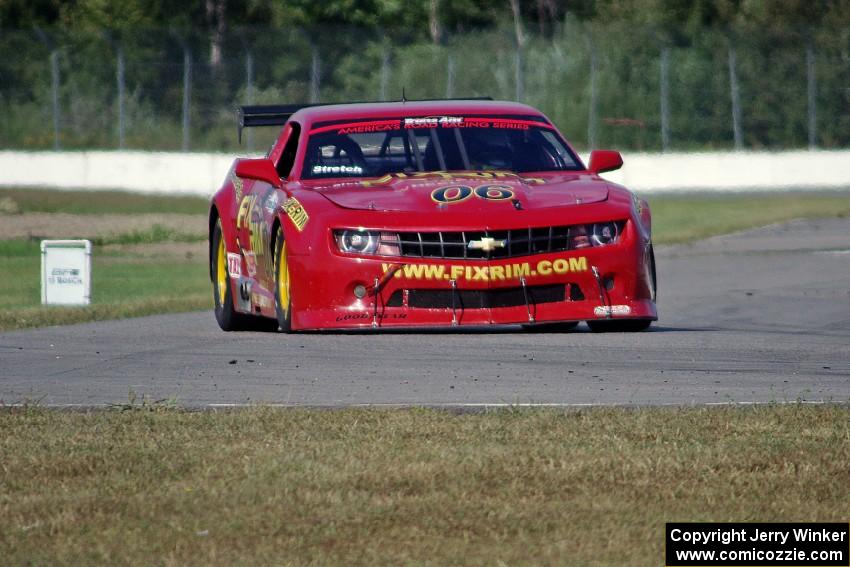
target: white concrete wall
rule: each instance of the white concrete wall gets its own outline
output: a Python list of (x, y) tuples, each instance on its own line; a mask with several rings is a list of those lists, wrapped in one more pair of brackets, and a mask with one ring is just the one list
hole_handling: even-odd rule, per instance
[[(850, 150), (833, 151), (668, 153), (664, 154), (624, 153), (624, 167), (619, 171), (603, 174), (607, 178), (640, 192), (765, 190), (843, 188), (850, 188)], [(32, 186), (68, 189), (119, 189), (137, 192), (169, 192), (210, 196), (223, 182), (235, 155), (224, 153), (176, 153), (113, 151), (67, 152), (34, 152), (0, 151), (0, 186)]]
[(725, 152), (650, 154), (640, 153), (625, 153), (623, 169), (602, 175), (606, 178), (638, 191), (653, 192), (688, 190), (723, 191), (844, 188), (850, 188), (850, 151), (803, 151), (777, 152)]
[(0, 151), (0, 186), (36, 186), (66, 189), (121, 189), (135, 192), (154, 193), (171, 192), (185, 194), (210, 195), (222, 184), (234, 158), (234, 154), (144, 152), (136, 151), (37, 152)]

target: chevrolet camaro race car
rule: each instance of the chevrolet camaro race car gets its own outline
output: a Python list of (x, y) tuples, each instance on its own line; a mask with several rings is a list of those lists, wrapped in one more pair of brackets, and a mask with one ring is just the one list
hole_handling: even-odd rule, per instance
[(298, 330), (495, 325), (520, 324), (531, 327), (554, 323), (569, 328), (585, 320), (592, 331), (641, 331), (657, 319), (655, 270), (649, 206), (624, 188), (597, 175), (621, 167), (623, 158), (615, 151), (592, 151), (587, 167), (543, 113), (523, 104), (485, 100), (443, 100), (323, 105), (241, 107), (238, 129), (256, 126), (284, 126), (264, 159), (237, 159), (220, 190), (213, 196), (209, 215), (210, 267), (217, 321), (223, 330), (262, 329)]

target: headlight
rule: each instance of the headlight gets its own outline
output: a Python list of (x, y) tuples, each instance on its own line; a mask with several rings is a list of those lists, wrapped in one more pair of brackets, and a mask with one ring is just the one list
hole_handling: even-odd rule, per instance
[(605, 223), (597, 223), (592, 226), (591, 237), (594, 245), (605, 245), (610, 244), (616, 241), (619, 235), (619, 230), (616, 222), (607, 222)]
[(625, 223), (622, 221), (611, 221), (585, 225), (575, 225), (570, 228), (570, 249), (579, 249), (591, 247), (603, 246), (616, 243), (622, 233)]
[(394, 233), (371, 231), (348, 229), (350, 230), (340, 230), (334, 231), (335, 239), (341, 252), (349, 254), (360, 254), (369, 255), (374, 254), (388, 256), (399, 256), (400, 252), (398, 235)]
[(377, 247), (378, 238), (376, 233), (365, 231), (346, 230), (337, 233), (337, 242), (340, 250), (345, 253), (364, 254), (369, 254), (374, 253)]

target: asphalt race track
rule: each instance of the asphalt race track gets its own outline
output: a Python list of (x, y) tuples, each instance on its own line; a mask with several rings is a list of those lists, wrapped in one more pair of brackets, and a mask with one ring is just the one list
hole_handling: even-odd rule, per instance
[(290, 405), (333, 406), (365, 404), (455, 406), (514, 404), (694, 404), (813, 401), (850, 402), (850, 219), (803, 221), (658, 250), (660, 322), (650, 332), (634, 334), (591, 334), (583, 325), (573, 332), (524, 332), (518, 328), (495, 331), (482, 330), (286, 335), (270, 333), (222, 333), (209, 312), (162, 316), (0, 334), (0, 399), (4, 404), (95, 405), (128, 403), (129, 398), (176, 402), (188, 406), (268, 403)]

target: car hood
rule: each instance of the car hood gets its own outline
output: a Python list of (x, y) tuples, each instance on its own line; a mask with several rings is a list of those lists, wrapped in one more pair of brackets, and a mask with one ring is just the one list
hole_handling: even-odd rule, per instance
[[(492, 194), (520, 209), (529, 210), (567, 206), (604, 201), (608, 196), (608, 184), (600, 178), (584, 173), (535, 174), (526, 176), (504, 173), (479, 172), (481, 173), (437, 174), (432, 173), (401, 177), (395, 175), (382, 178), (359, 181), (311, 182), (304, 185), (313, 189), (338, 206), (346, 209), (380, 211), (418, 212), (450, 207), (472, 214), (492, 211), (490, 198), (478, 196), (475, 191), (486, 195), (487, 189), (478, 189), (483, 186), (497, 186)], [(439, 190), (451, 186), (462, 186), (470, 188), (473, 192), (468, 197), (455, 201), (440, 200)], [(466, 193), (451, 189), (447, 194), (452, 197)]]

